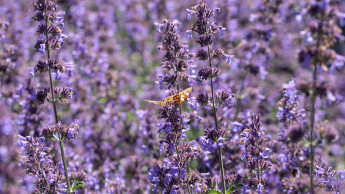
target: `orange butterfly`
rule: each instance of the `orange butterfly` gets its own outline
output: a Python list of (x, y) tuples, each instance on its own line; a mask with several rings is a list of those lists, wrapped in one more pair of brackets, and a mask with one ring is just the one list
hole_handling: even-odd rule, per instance
[(180, 105), (186, 100), (190, 93), (192, 89), (192, 87), (190, 87), (177, 94), (170, 96), (166, 98), (161, 101), (157, 101), (145, 100), (147, 102), (156, 104), (164, 107), (169, 102), (171, 102), (174, 106), (178, 106)]

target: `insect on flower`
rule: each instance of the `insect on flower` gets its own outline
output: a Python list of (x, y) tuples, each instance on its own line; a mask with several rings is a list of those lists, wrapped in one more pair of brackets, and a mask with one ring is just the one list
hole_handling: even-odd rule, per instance
[(170, 102), (175, 106), (179, 106), (180, 105), (186, 100), (190, 93), (192, 89), (192, 87), (190, 87), (177, 94), (170, 96), (166, 98), (161, 101), (157, 101), (145, 100), (146, 102), (153, 103), (159, 105), (163, 107), (166, 106), (167, 103)]

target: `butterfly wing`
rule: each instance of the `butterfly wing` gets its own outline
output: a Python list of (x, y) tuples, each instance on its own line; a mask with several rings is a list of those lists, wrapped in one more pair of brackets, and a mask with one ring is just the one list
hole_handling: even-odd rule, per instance
[(188, 88), (177, 94), (173, 96), (172, 95), (174, 105), (177, 106), (181, 105), (188, 97), (192, 89), (192, 87), (191, 87), (189, 88)]
[(181, 92), (181, 99), (180, 100), (182, 104), (188, 97), (192, 90), (192, 87), (188, 88)]
[(185, 98), (186, 99), (189, 95), (192, 90), (192, 87), (191, 87), (189, 88), (188, 88), (181, 92), (181, 94), (182, 92)]
[(163, 106), (164, 102), (162, 101), (158, 101), (144, 100), (147, 102), (155, 104), (162, 106)]

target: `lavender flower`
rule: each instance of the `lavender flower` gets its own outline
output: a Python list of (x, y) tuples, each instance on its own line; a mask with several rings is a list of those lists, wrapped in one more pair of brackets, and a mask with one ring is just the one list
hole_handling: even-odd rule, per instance
[(160, 76), (161, 80), (160, 83), (165, 82), (168, 87), (176, 86), (179, 93), (180, 89), (180, 81), (188, 84), (190, 79), (188, 74), (184, 73), (188, 68), (188, 64), (186, 61), (189, 57), (188, 51), (189, 53), (188, 45), (180, 41), (180, 37), (177, 33), (177, 28), (180, 22), (176, 21), (172, 21), (164, 20), (162, 24), (156, 24), (159, 30), (158, 32), (162, 33), (162, 46), (159, 47), (159, 49), (165, 52), (164, 56), (161, 63), (163, 68), (167, 70), (172, 70), (172, 73), (166, 73), (162, 76)]
[(60, 183), (61, 184), (64, 182), (63, 171), (60, 171), (58, 166), (52, 160), (51, 156), (49, 156), (50, 148), (44, 147), (42, 146), (42, 139), (44, 142), (44, 138), (34, 138), (29, 136), (25, 137), (19, 136), (18, 144), (22, 151), (22, 157), (20, 162), (21, 166), (25, 169), (26, 173), (35, 177), (34, 179), (35, 189), (33, 192), (36, 193), (48, 192), (57, 193), (61, 191)]
[(295, 80), (291, 80), (288, 84), (284, 84), (283, 87), (283, 97), (278, 103), (278, 111), (277, 115), (278, 119), (282, 122), (285, 128), (287, 128), (294, 123), (298, 122), (302, 122), (306, 115), (305, 116), (305, 111), (304, 109), (299, 107), (298, 98), (298, 90), (296, 89), (296, 85)]
[(263, 132), (261, 128), (261, 115), (253, 115), (250, 125), (250, 129), (244, 130), (241, 135), (242, 137), (242, 143), (244, 146), (244, 151), (242, 154), (242, 159), (245, 165), (250, 171), (250, 172), (254, 174), (251, 178), (249, 182), (249, 187), (256, 188), (256, 192), (261, 193), (265, 184), (266, 180), (263, 175), (265, 171), (269, 170), (271, 165), (269, 161), (268, 162), (269, 156), (269, 148), (265, 148), (264, 141)]

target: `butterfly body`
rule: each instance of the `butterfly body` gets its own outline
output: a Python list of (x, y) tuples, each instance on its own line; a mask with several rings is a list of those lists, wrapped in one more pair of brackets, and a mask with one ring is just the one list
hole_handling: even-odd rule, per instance
[(190, 87), (177, 94), (170, 96), (166, 98), (161, 101), (157, 101), (145, 100), (146, 102), (153, 103), (159, 105), (163, 107), (166, 106), (167, 103), (171, 103), (175, 106), (179, 106), (180, 105), (186, 100), (190, 93), (192, 89), (192, 87)]

